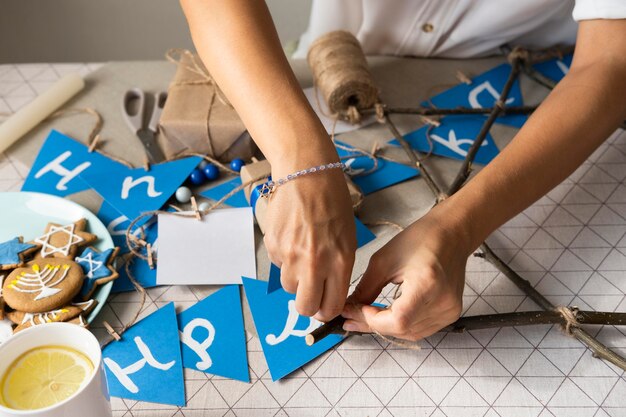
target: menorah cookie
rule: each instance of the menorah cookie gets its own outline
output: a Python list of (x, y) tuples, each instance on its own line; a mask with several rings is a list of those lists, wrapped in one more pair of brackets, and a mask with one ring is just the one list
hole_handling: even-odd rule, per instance
[(70, 322), (77, 317), (88, 314), (94, 309), (97, 304), (97, 300), (90, 300), (86, 302), (73, 303), (62, 308), (42, 313), (30, 313), (18, 311), (14, 311), (7, 313), (7, 318), (17, 325), (13, 332), (16, 333), (20, 331), (33, 326), (56, 322)]
[(117, 254), (120, 249), (116, 247), (100, 252), (91, 247), (84, 249), (82, 253), (73, 260), (82, 267), (85, 277), (81, 290), (78, 297), (82, 300), (86, 300), (90, 298), (98, 286), (116, 279), (120, 275), (111, 265)]
[(65, 225), (61, 225), (53, 223), (49, 223), (46, 228), (43, 235), (39, 236), (30, 243), (41, 245), (41, 250), (36, 254), (35, 258), (66, 258), (73, 259), (79, 247), (86, 246), (96, 240), (98, 236), (84, 231), (87, 224), (86, 219), (81, 219), (75, 222)]
[(48, 259), (36, 259), (28, 263), (23, 267), (13, 270), (4, 281), (2, 293), (5, 303), (15, 310), (36, 313), (47, 312), (68, 304), (78, 293), (82, 285), (84, 275), (81, 266), (67, 259), (50, 258)]

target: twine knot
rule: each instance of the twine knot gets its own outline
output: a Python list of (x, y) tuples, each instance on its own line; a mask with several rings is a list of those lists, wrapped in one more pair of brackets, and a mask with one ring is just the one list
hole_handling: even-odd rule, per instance
[(507, 58), (509, 62), (511, 65), (515, 65), (516, 62), (528, 62), (530, 57), (530, 52), (526, 49), (520, 47), (516, 47), (508, 54)]
[(565, 322), (562, 326), (566, 334), (572, 335), (572, 328), (576, 328), (580, 327), (580, 323), (578, 322), (577, 317), (580, 308), (574, 306), (574, 307), (559, 306), (554, 309), (562, 316)]

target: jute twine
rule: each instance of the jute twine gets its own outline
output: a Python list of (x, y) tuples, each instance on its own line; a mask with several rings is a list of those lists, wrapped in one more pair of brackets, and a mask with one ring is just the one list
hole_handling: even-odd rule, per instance
[(361, 117), (359, 110), (373, 108), (379, 101), (379, 91), (374, 82), (359, 41), (350, 33), (345, 31), (334, 31), (316, 39), (310, 47), (307, 56), (307, 60), (312, 71), (315, 84), (322, 94), (332, 115), (355, 124), (360, 123)]

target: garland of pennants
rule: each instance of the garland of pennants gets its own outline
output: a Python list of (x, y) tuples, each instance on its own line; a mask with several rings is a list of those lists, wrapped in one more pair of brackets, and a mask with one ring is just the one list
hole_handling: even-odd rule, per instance
[[(103, 349), (103, 360), (111, 395), (129, 399), (185, 406), (183, 367), (250, 383), (240, 285), (227, 285), (179, 314), (171, 302), (138, 322), (125, 332), (121, 340), (112, 342)], [(141, 168), (130, 168), (97, 152), (90, 152), (86, 146), (56, 131), (52, 131), (42, 147), (23, 186), (22, 191), (38, 191), (62, 197), (92, 188), (105, 199), (97, 215), (103, 222), (122, 253), (129, 253), (124, 233), (132, 220), (142, 212), (161, 209), (202, 159), (190, 157), (154, 165), (148, 172)], [(279, 380), (344, 340), (342, 335), (331, 335), (310, 347), (306, 345), (303, 337), (321, 324), (314, 319), (298, 315), (295, 309), (295, 296), (284, 291), (280, 284), (280, 270), (272, 264), (268, 282), (242, 277), (242, 283), (272, 380)], [(421, 128), (407, 134), (406, 139), (414, 149), (448, 158), (463, 159), (486, 118), (482, 115), (442, 117), (438, 126)], [(511, 69), (509, 64), (503, 64), (471, 79), (471, 83), (462, 83), (433, 97), (421, 105), (443, 107), (491, 107), (495, 103)], [(337, 150), (365, 195), (420, 175), (417, 169), (380, 158), (374, 171), (372, 158), (351, 151), (349, 145), (340, 143)], [(557, 82), (567, 73), (572, 57), (568, 56), (535, 65), (535, 69)], [(135, 259), (128, 269), (144, 288), (156, 286), (156, 272), (143, 259)], [(201, 193), (205, 197), (216, 201), (241, 184), (240, 178), (235, 178)], [(158, 246), (156, 221), (137, 225), (134, 231), (154, 248)], [(500, 152), (489, 134), (476, 157), (476, 163), (487, 164)], [(118, 265), (121, 275), (112, 288), (115, 293), (134, 289), (126, 275), (125, 265)], [(375, 239), (375, 235), (356, 218), (359, 248)], [(510, 115), (498, 118), (496, 122), (518, 128), (526, 121), (526, 115)], [(513, 106), (524, 105), (517, 80), (506, 104)], [(236, 207), (249, 206), (241, 191), (224, 203)]]

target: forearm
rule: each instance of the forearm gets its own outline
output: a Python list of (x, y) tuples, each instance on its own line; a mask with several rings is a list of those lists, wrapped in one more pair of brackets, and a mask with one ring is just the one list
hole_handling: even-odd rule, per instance
[[(272, 165), (285, 164), (288, 160), (300, 165), (327, 162), (336, 157), (334, 149), (323, 127), (309, 105), (290, 67), (281, 47), (276, 31), (264, 1), (258, 0), (180, 0), (188, 20), (194, 43), (203, 62), (221, 89), (237, 111), (253, 138)], [(292, 167), (299, 170), (307, 166)]]
[[(588, 54), (574, 63), (568, 75), (563, 79), (500, 155), (445, 204), (449, 212), (462, 227), (469, 241), (469, 247), (472, 251), (495, 229), (523, 210), (566, 178), (616, 129), (626, 116), (626, 65), (621, 58), (615, 59), (611, 56)], [(592, 46), (598, 48), (600, 42)]]

